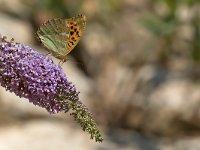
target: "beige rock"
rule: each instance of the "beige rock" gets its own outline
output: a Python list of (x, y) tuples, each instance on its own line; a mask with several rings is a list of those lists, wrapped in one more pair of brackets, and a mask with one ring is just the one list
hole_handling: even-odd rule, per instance
[(28, 1), (30, 2), (24, 1), (24, 2), (20, 0), (14, 0), (10, 1), (6, 0), (0, 0), (0, 10), (3, 12), (8, 12), (12, 14), (14, 14), (20, 16), (26, 16), (30, 13), (27, 12), (28, 8), (27, 10), (28, 6), (27, 8), (28, 5), (26, 4), (34, 2), (32, 1)]
[(30, 24), (27, 22), (14, 18), (11, 17), (7, 15), (0, 14), (0, 23), (1, 21), (0, 28), (0, 34), (8, 37), (8, 40), (12, 38), (14, 38), (16, 42), (19, 42), (24, 44), (28, 44), (33, 43), (33, 32)]
[(75, 128), (67, 126), (67, 124), (48, 120), (44, 120), (42, 121), (31, 121), (23, 124), (19, 126), (15, 126), (3, 127), (0, 130), (1, 131), (0, 138), (1, 142), (0, 143), (0, 149), (3, 150), (11, 150), (15, 149), (26, 150), (26, 149), (33, 150), (37, 149), (38, 150), (53, 150), (57, 149), (62, 150), (70, 149), (77, 150), (81, 149), (84, 150), (93, 149), (99, 145), (93, 141), (90, 140), (87, 134), (83, 133)]
[[(136, 70), (129, 70), (129, 69), (119, 65), (118, 63), (109, 61), (103, 71), (102, 75), (97, 79), (96, 90), (93, 91), (95, 99), (93, 111), (98, 114), (96, 118), (101, 120), (102, 123), (117, 126), (121, 126), (139, 130), (145, 132), (170, 136), (184, 136), (198, 134), (195, 128), (199, 127), (200, 116), (199, 115), (199, 102), (200, 98), (199, 89), (200, 87), (179, 74), (167, 72), (159, 67), (148, 65)], [(186, 130), (189, 128), (193, 129), (195, 130)], [(112, 74), (110, 74), (110, 70), (112, 70)]]

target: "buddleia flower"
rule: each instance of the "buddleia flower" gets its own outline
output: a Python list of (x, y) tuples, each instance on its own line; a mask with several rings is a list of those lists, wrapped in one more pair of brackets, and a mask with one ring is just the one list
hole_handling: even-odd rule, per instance
[(77, 91), (75, 87), (68, 79), (63, 71), (61, 67), (53, 63), (52, 59), (44, 55), (39, 53), (28, 46), (18, 43), (14, 43), (13, 40), (9, 41), (6, 41), (5, 37), (0, 37), (0, 85), (10, 92), (14, 92), (17, 96), (26, 98), (35, 105), (45, 108), (50, 114), (61, 112), (61, 111), (68, 112), (70, 109), (72, 112), (71, 114), (74, 118), (81, 126), (83, 130), (89, 132), (93, 140), (94, 137), (96, 141), (100, 142), (103, 140), (99, 130), (96, 127), (96, 123), (92, 118), (91, 114), (85, 106), (79, 99), (79, 91)]

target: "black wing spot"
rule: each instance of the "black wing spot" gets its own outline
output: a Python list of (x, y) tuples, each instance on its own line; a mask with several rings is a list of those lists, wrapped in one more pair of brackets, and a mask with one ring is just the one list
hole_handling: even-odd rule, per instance
[(76, 41), (74, 37), (72, 37), (71, 40)]
[(81, 32), (77, 31), (76, 30), (76, 34), (79, 36), (80, 36), (79, 33)]
[(70, 44), (74, 45), (74, 42), (73, 41), (69, 41), (69, 43), (72, 43)]
[(75, 33), (72, 31), (70, 31), (70, 35), (73, 35)]

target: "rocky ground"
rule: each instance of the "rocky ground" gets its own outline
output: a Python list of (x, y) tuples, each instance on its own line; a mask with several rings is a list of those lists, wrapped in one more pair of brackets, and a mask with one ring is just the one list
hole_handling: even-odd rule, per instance
[[(193, 69), (188, 60), (180, 59), (173, 59), (168, 61), (166, 66), (158, 62), (159, 58), (158, 42), (140, 23), (139, 19), (149, 13), (148, 2), (143, 0), (139, 2), (134, 0), (125, 0), (116, 6), (117, 15), (113, 15), (112, 12), (107, 11), (111, 17), (103, 16), (104, 22), (97, 17), (101, 13), (101, 9), (93, 9), (94, 6), (98, 8), (98, 3), (86, 1), (82, 8), (90, 19), (85, 33), (80, 45), (71, 53), (76, 59), (63, 64), (63, 68), (69, 78), (76, 86), (81, 93), (80, 98), (90, 109), (98, 123), (103, 133), (105, 139), (103, 143), (99, 144), (89, 139), (89, 135), (83, 132), (79, 126), (73, 121), (68, 114), (62, 114), (50, 115), (43, 109), (32, 105), (25, 99), (19, 98), (0, 87), (0, 150), (26, 149), (43, 150), (65, 149), (82, 150), (86, 149), (133, 150), (200, 150), (200, 127), (199, 123), (200, 119), (199, 107), (200, 103), (200, 85), (198, 81), (194, 81), (191, 75), (198, 74), (198, 70)], [(0, 33), (32, 47), (45, 53), (44, 48), (38, 46), (34, 35), (35, 30), (31, 23), (21, 11), (27, 9), (19, 0), (7, 1), (0, 0), (0, 4), (6, 4), (4, 8), (0, 7), (2, 13), (0, 13)], [(179, 37), (187, 39), (191, 33), (189, 28), (186, 27), (181, 30)], [(23, 14), (21, 19), (11, 14)], [(122, 6), (118, 11), (118, 5)], [(58, 60), (54, 59), (57, 64)]]

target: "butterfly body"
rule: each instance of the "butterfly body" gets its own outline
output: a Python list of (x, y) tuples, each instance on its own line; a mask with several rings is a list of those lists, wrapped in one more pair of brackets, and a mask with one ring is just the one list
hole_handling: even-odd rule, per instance
[(59, 59), (64, 62), (67, 60), (67, 55), (78, 43), (83, 34), (84, 28), (85, 30), (86, 20), (87, 20), (85, 15), (79, 15), (69, 19), (55, 19), (49, 20), (42, 25), (41, 26), (37, 32), (37, 35), (42, 44), (44, 45), (53, 56)]

